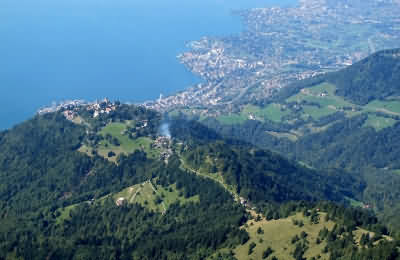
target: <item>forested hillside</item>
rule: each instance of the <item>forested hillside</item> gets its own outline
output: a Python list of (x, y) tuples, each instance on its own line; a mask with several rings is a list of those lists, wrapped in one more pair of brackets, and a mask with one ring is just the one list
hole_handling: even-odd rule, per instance
[[(0, 195), (1, 220), (0, 235), (0, 259), (125, 259), (130, 256), (136, 259), (177, 259), (185, 257), (198, 260), (211, 253), (220, 246), (234, 245), (246, 240), (247, 234), (238, 228), (246, 218), (244, 209), (235, 204), (230, 194), (213, 182), (209, 180), (199, 178), (180, 169), (178, 160), (172, 156), (167, 165), (161, 160), (149, 158), (145, 152), (139, 151), (118, 156), (118, 164), (96, 154), (90, 156), (77, 150), (88, 137), (83, 124), (76, 124), (66, 120), (60, 112), (36, 117), (1, 134), (0, 171), (1, 188)], [(125, 204), (119, 207), (112, 198), (108, 196), (134, 184), (153, 179), (166, 188), (174, 183), (182, 197), (189, 198), (195, 195), (200, 197), (196, 202), (181, 204), (176, 200), (163, 215), (138, 204)], [(130, 120), (137, 118), (141, 108), (132, 108), (128, 110)], [(108, 117), (120, 121), (123, 116), (111, 115)], [(97, 125), (103, 122), (107, 124), (107, 118), (100, 118)], [(152, 121), (152, 114), (148, 113), (146, 119)], [(149, 127), (149, 134), (153, 133)]]
[[(356, 247), (351, 250), (352, 255), (369, 253), (375, 259), (391, 253), (396, 260), (396, 233), (378, 222), (372, 212), (352, 209), (349, 202), (359, 200), (365, 188), (363, 178), (335, 169), (320, 171), (284, 158), (279, 155), (239, 140), (223, 138), (220, 134), (194, 121), (163, 119), (160, 114), (140, 107), (109, 103), (100, 105), (114, 108), (111, 112), (98, 115), (85, 106), (37, 116), (9, 130), (0, 133), (0, 254), (0, 259), (210, 259), (220, 256), (224, 259), (248, 259), (239, 253), (255, 241), (248, 221), (285, 221), (302, 212), (306, 217), (317, 209), (330, 216), (332, 220), (314, 228), (330, 227), (331, 221), (345, 227), (345, 231), (333, 229), (321, 234), (321, 241), (332, 232), (324, 252), (314, 242), (310, 247), (316, 250), (310, 251), (304, 247), (292, 257), (303, 256), (307, 252), (321, 252), (347, 257), (354, 242), (342, 240), (338, 232), (345, 232), (356, 239), (362, 228), (378, 234), (374, 244), (363, 249)], [(161, 127), (164, 123), (169, 127), (171, 136), (162, 134)], [(333, 241), (338, 241), (344, 246), (339, 248)], [(299, 229), (305, 231), (308, 225)], [(382, 235), (392, 235), (388, 239)]]
[(354, 176), (338, 171), (328, 171), (323, 173), (292, 163), (281, 157), (268, 151), (256, 149), (249, 150), (247, 147), (232, 146), (219, 142), (210, 144), (196, 147), (189, 150), (185, 153), (185, 160), (195, 169), (203, 169), (216, 174), (220, 172), (225, 182), (234, 187), (237, 193), (253, 202), (258, 202), (267, 201), (279, 203), (294, 200), (305, 200), (309, 201), (328, 200), (339, 202), (345, 201), (345, 196), (353, 198), (363, 192), (364, 184)]
[(350, 100), (359, 105), (364, 105), (376, 99), (383, 100), (389, 97), (400, 97), (400, 49), (394, 49), (392, 50), (386, 50), (376, 53), (357, 63), (337, 73), (333, 73), (328, 76), (329, 81), (337, 86), (336, 94)]
[(377, 213), (396, 226), (398, 222), (394, 217), (400, 210), (400, 194), (397, 188), (400, 183), (399, 145), (400, 141), (399, 129), (400, 123), (400, 87), (399, 83), (400, 67), (399, 49), (378, 52), (345, 69), (297, 82), (279, 92), (273, 97), (260, 102), (244, 105), (239, 112), (201, 119), (203, 123), (225, 138), (240, 140), (284, 155), (293, 160), (298, 160), (316, 169), (336, 168), (350, 172), (356, 176), (361, 175), (367, 185), (361, 200), (363, 204), (372, 206)]

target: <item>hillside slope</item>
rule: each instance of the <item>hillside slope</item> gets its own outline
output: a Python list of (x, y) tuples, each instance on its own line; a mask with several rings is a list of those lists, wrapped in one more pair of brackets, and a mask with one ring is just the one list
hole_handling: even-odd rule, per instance
[(400, 122), (400, 87), (399, 83), (400, 67), (400, 49), (395, 49), (378, 52), (355, 64), (337, 72), (322, 75), (295, 83), (279, 92), (272, 98), (246, 105), (238, 112), (215, 117), (201, 118), (202, 122), (221, 136), (251, 143), (259, 147), (273, 150), (295, 160), (299, 160), (311, 167), (319, 169), (334, 168), (362, 175), (367, 184), (362, 201), (366, 204), (373, 205), (374, 209), (393, 223), (398, 223), (393, 217), (399, 212), (400, 193), (397, 188), (400, 183), (400, 159), (400, 136), (399, 132)]
[(389, 97), (400, 97), (400, 49), (393, 49), (391, 50), (385, 50), (374, 54), (356, 63), (349, 67), (344, 69), (337, 73), (333, 73), (328, 77), (329, 81), (337, 86), (336, 94), (350, 100), (359, 105), (364, 105), (376, 99), (383, 100)]
[[(243, 228), (255, 211), (267, 219), (284, 219), (298, 212), (312, 210), (320, 200), (339, 202), (357, 198), (364, 187), (363, 182), (355, 177), (336, 171), (324, 174), (293, 162), (266, 150), (258, 149), (246, 143), (222, 138), (212, 130), (195, 122), (169, 121), (172, 137), (160, 135), (161, 115), (139, 107), (116, 104), (102, 104), (115, 107), (111, 112), (95, 116), (89, 107), (73, 107), (63, 111), (40, 115), (0, 134), (0, 221), (0, 259), (204, 259), (227, 248), (239, 248), (247, 245), (252, 231)], [(388, 234), (387, 228), (380, 225), (370, 212), (359, 211), (329, 204), (335, 213), (331, 216), (354, 216), (339, 218), (335, 221), (352, 228), (363, 227), (374, 231), (382, 229), (382, 234)], [(380, 249), (384, 245), (375, 245), (371, 250)], [(334, 248), (330, 252), (346, 255)]]

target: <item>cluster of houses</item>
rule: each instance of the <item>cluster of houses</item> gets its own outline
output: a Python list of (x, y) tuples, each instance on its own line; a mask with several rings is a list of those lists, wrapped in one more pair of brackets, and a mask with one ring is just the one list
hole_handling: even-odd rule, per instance
[(97, 101), (93, 103), (86, 103), (78, 102), (70, 103), (66, 104), (60, 108), (64, 109), (63, 115), (64, 113), (65, 118), (72, 121), (73, 120), (77, 117), (78, 113), (77, 113), (80, 108), (80, 107), (85, 106), (88, 111), (92, 111), (93, 113), (93, 118), (95, 118), (104, 113), (108, 114), (112, 111), (116, 110), (117, 106), (115, 103), (111, 102), (106, 98), (105, 99), (101, 101)]
[(89, 103), (83, 100), (75, 100), (65, 101), (59, 104), (54, 104), (48, 107), (43, 108), (39, 109), (37, 113), (40, 114), (53, 113), (51, 112), (63, 111), (64, 116), (71, 121), (77, 117), (77, 113), (81, 107), (86, 107), (88, 111), (93, 111), (93, 117), (95, 118), (104, 113), (108, 114), (113, 111), (117, 109), (117, 102), (112, 102), (105, 98), (105, 99), (91, 103)]
[(240, 203), (242, 206), (247, 207), (248, 206), (248, 202), (245, 198), (241, 197), (239, 197)]
[(101, 101), (97, 101), (93, 103), (88, 105), (87, 108), (88, 111), (93, 111), (93, 118), (95, 118), (99, 116), (101, 114), (108, 114), (113, 111), (116, 110), (117, 106), (117, 104), (113, 102), (110, 102), (106, 97), (105, 99)]
[(71, 110), (67, 110), (63, 112), (64, 115), (66, 119), (71, 121), (74, 120), (77, 115), (76, 111)]
[(152, 149), (153, 148), (160, 150), (160, 159), (165, 161), (167, 164), (169, 158), (173, 153), (171, 146), (171, 138), (168, 136), (158, 136), (152, 145)]
[(86, 101), (82, 100), (67, 100), (69, 101), (65, 101), (58, 104), (54, 103), (51, 106), (42, 108), (38, 110), (37, 114), (43, 114), (55, 112), (63, 110), (74, 110), (79, 107), (82, 106), (87, 105)]

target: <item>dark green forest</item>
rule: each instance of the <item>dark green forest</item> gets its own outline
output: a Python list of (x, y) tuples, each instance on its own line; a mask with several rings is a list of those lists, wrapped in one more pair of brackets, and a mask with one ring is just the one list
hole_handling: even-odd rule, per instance
[[(341, 171), (332, 171), (320, 172), (292, 163), (285, 159), (268, 151), (257, 149), (250, 150), (246, 147), (234, 146), (227, 145), (222, 142), (217, 142), (212, 144), (201, 146), (191, 149), (185, 155), (186, 160), (196, 169), (203, 168), (210, 169), (211, 172), (221, 172), (226, 183), (235, 187), (237, 193), (253, 202), (265, 201), (266, 200), (273, 202), (283, 202), (293, 200), (306, 200), (310, 201), (321, 200), (328, 200), (340, 202), (345, 202), (344, 196), (355, 198), (365, 189), (365, 184), (354, 176)], [(207, 163), (207, 157), (213, 159), (213, 163)]]
[(373, 100), (377, 99), (381, 100), (391, 96), (400, 96), (400, 61), (399, 57), (400, 49), (393, 49), (378, 52), (345, 69), (340, 71), (340, 72), (329, 74), (328, 81), (334, 83), (337, 87), (336, 94), (343, 96), (357, 104), (363, 105)]

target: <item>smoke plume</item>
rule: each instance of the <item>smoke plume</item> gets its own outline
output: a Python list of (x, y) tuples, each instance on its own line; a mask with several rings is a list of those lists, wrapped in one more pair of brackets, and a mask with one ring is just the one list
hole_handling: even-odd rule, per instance
[(160, 129), (160, 133), (161, 135), (166, 137), (171, 138), (170, 127), (169, 123), (167, 122), (163, 122), (161, 125)]

